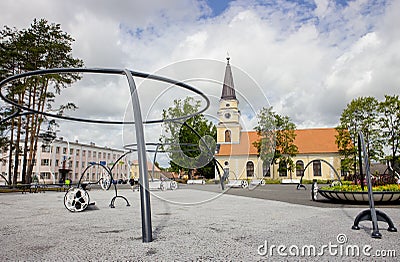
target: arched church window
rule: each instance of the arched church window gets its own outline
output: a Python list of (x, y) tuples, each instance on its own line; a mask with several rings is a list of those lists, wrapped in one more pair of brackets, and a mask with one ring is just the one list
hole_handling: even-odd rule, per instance
[(313, 172), (314, 176), (320, 176), (322, 175), (321, 168), (321, 161), (319, 160), (314, 160), (313, 163)]
[(304, 162), (302, 160), (298, 160), (297, 162), (296, 160), (296, 176), (301, 177), (303, 173), (304, 169)]
[(286, 161), (281, 161), (280, 160), (278, 169), (279, 173), (279, 176), (284, 177), (288, 176), (287, 175), (287, 165)]
[(270, 165), (269, 161), (263, 161), (263, 176), (265, 177), (269, 177), (271, 176), (270, 169)]
[(231, 131), (230, 130), (226, 130), (225, 133), (225, 142), (231, 142)]
[(246, 165), (247, 177), (253, 177), (254, 175), (254, 163), (252, 161), (248, 161)]

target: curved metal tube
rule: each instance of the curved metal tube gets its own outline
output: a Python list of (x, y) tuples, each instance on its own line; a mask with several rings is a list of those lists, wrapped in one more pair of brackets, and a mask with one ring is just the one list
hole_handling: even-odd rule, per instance
[(330, 163), (323, 159), (314, 159), (312, 160), (308, 163), (307, 164), (304, 168), (302, 174), (299, 185), (302, 185), (302, 181), (304, 176), (305, 171), (310, 165), (311, 163), (312, 165), (313, 161), (321, 161), (325, 163), (329, 166), (331, 167), (331, 168), (334, 172), (337, 178), (341, 185), (341, 179), (335, 168)]
[(7, 185), (11, 185), (10, 184), (7, 179), (4, 175), (0, 174), (1, 177), (6, 181)]
[(199, 111), (189, 115), (172, 119), (160, 119), (143, 121), (143, 124), (157, 123), (173, 121), (183, 120), (204, 112), (210, 107), (210, 101), (204, 93), (185, 83), (173, 80), (168, 78), (145, 73), (128, 70), (103, 68), (56, 68), (52, 69), (38, 70), (15, 75), (5, 79), (0, 82), (0, 98), (9, 104), (13, 105), (19, 109), (26, 111), (27, 114), (37, 114), (44, 115), (49, 117), (80, 122), (104, 124), (135, 124), (135, 121), (111, 121), (87, 119), (81, 118), (58, 115), (45, 112), (41, 112), (37, 110), (29, 108), (23, 105), (21, 105), (12, 100), (7, 98), (3, 93), (3, 88), (6, 84), (21, 78), (33, 76), (39, 76), (48, 74), (71, 73), (93, 73), (102, 74), (125, 75), (129, 74), (129, 75), (163, 82), (175, 85), (193, 92), (201, 96), (206, 102), (206, 106)]

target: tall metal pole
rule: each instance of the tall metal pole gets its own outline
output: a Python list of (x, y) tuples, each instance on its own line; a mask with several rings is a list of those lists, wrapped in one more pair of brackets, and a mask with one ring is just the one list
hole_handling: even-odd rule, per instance
[(129, 70), (125, 69), (124, 72), (128, 80), (129, 85), (130, 89), (135, 123), (136, 136), (138, 153), (139, 175), (139, 183), (141, 203), (142, 234), (142, 241), (146, 243), (152, 242), (152, 232), (151, 213), (150, 198), (149, 185), (147, 163), (145, 141), (144, 136), (143, 123), (140, 106), (139, 100), (135, 83), (131, 73)]
[[(368, 195), (370, 210), (370, 215), (372, 223), (373, 228), (372, 237), (375, 238), (381, 238), (382, 235), (379, 231), (378, 224), (377, 213), (375, 209), (373, 195), (371, 177), (370, 170), (369, 159), (365, 145), (365, 142), (363, 134), (360, 130), (358, 133), (358, 142), (359, 156), (361, 159), (361, 151), (362, 149), (364, 155), (363, 158), (364, 158), (365, 172), (367, 180)], [(360, 169), (360, 173), (362, 176), (362, 165), (361, 165), (359, 169)], [(360, 159), (360, 164), (362, 164), (362, 161)]]

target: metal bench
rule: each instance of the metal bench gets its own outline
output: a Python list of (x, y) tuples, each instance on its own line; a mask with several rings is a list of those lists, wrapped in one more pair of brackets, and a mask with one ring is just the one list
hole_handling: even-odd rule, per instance
[(192, 180), (187, 180), (187, 184), (205, 184), (205, 180), (199, 179), (190, 179)]
[(247, 180), (229, 180), (227, 184), (226, 185), (227, 187), (240, 188), (246, 188), (248, 187), (248, 183)]
[(281, 182), (281, 184), (300, 184), (300, 179), (282, 179)]
[(265, 185), (265, 180), (263, 179), (253, 179), (255, 180), (250, 180), (250, 185), (254, 186), (261, 185)]
[(170, 180), (152, 180), (154, 181), (149, 181), (149, 189), (152, 190), (163, 190), (161, 191), (168, 190), (174, 190), (178, 188), (178, 184), (176, 181)]

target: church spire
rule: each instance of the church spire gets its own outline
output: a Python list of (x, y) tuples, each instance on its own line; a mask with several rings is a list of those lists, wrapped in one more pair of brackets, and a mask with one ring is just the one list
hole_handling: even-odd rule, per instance
[(230, 63), (230, 58), (228, 55), (227, 60), (227, 62), (224, 79), (223, 87), (222, 92), (221, 99), (236, 99), (235, 91), (234, 86), (232, 73)]

